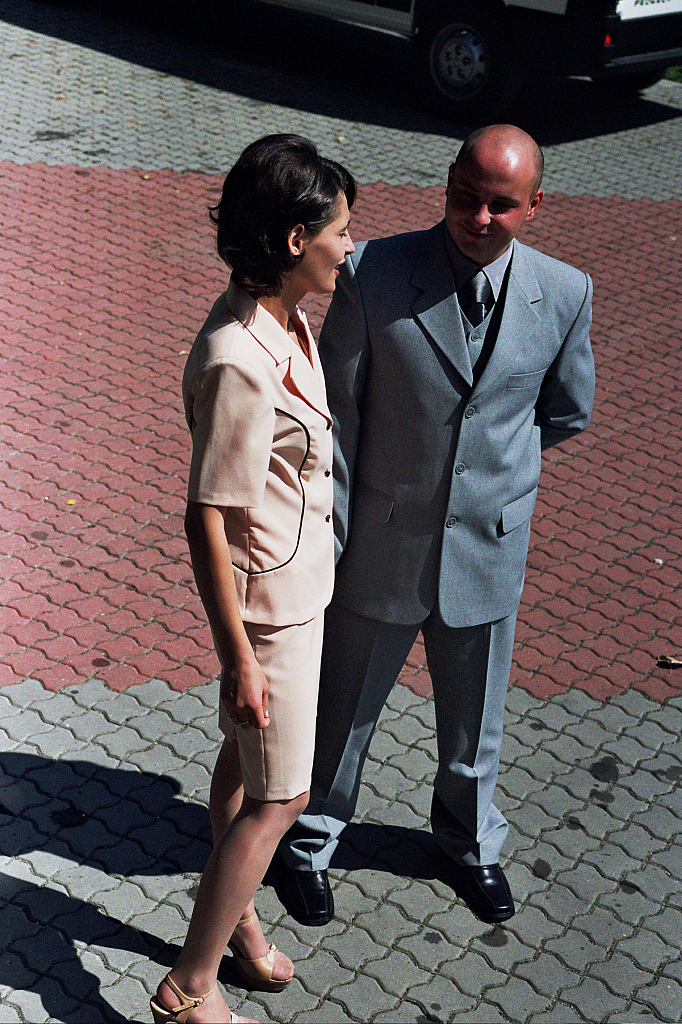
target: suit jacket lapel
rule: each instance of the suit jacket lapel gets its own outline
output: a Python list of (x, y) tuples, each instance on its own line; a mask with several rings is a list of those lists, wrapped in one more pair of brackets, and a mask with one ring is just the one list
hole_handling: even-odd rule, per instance
[(312, 365), (301, 349), (268, 311), (261, 306), (235, 283), (230, 282), (226, 296), (227, 303), (232, 312), (254, 338), (271, 356), (280, 370), (285, 387), (297, 395), (331, 422), (328, 410), (323, 375), (315, 343), (310, 332), (305, 314), (299, 310), (299, 315), (307, 333), (312, 359)]
[(410, 283), (421, 292), (411, 305), (414, 316), (468, 384), (472, 385), (474, 379), (458, 302), (454, 287), (453, 274), (442, 234), (443, 226), (442, 221), (429, 231), (424, 240)]
[(302, 399), (331, 422), (327, 403), (323, 372), (320, 362), (316, 344), (310, 332), (306, 316), (299, 308), (299, 316), (306, 330), (311, 357), (310, 361), (297, 344), (290, 339), (291, 351), (291, 358), (289, 366), (289, 388), (293, 387)]
[(484, 391), (500, 376), (509, 371), (511, 364), (519, 352), (532, 342), (540, 323), (539, 311), (542, 295), (530, 256), (532, 250), (514, 241), (514, 251), (507, 284), (505, 300), (496, 340), (487, 364), (473, 393)]

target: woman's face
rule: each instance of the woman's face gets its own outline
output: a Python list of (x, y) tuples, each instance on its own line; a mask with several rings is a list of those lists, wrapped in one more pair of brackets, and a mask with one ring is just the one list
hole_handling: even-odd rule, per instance
[(355, 248), (349, 233), (350, 213), (345, 195), (340, 192), (337, 207), (337, 216), (318, 233), (313, 236), (304, 230), (300, 238), (300, 242), (303, 258), (292, 272), (304, 293), (327, 294), (334, 291), (340, 267), (343, 263), (346, 255), (353, 253)]

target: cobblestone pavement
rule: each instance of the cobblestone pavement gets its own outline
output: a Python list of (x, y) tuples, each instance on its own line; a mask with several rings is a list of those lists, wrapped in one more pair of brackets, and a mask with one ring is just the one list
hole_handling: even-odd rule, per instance
[[(274, 128), (301, 130), (352, 167), (364, 185), (353, 221), (356, 239), (430, 224), (440, 216), (445, 168), (465, 131), (422, 111), (412, 96), (403, 44), (312, 21), (272, 14), (279, 46), (263, 41), (243, 9), (232, 36), (207, 4), (189, 26), (177, 3), (130, 11), (92, 2), (68, 5), (0, 1), (1, 123), (0, 171), (3, 382), (0, 667), (0, 927), (6, 938), (0, 965), (0, 1023), (147, 1021), (149, 993), (178, 953), (210, 842), (206, 798), (217, 746), (215, 658), (193, 584), (181, 524), (189, 447), (177, 388), (193, 334), (225, 279), (205, 216), (224, 168), (248, 140)], [(661, 655), (682, 659), (680, 533), (681, 201), (682, 88), (665, 82), (627, 103), (595, 99), (588, 82), (531, 84), (515, 118), (539, 135), (548, 152), (548, 197), (524, 239), (589, 271), (595, 279), (595, 351), (600, 389), (591, 430), (547, 456), (517, 637), (498, 802), (512, 823), (504, 862), (520, 908), (512, 921), (493, 929), (476, 921), (454, 895), (427, 827), (435, 753), (433, 708), (421, 644), (416, 644), (375, 733), (357, 814), (333, 860), (336, 920), (324, 929), (302, 928), (286, 915), (271, 885), (262, 886), (257, 903), (268, 933), (296, 962), (296, 979), (284, 993), (267, 997), (240, 988), (226, 956), (222, 977), (235, 1010), (275, 1022), (456, 1022), (460, 1024), (681, 1021), (682, 672), (656, 665)], [(295, 78), (279, 51), (305, 33), (307, 55)], [(310, 303), (311, 322), (319, 329), (325, 303)]]

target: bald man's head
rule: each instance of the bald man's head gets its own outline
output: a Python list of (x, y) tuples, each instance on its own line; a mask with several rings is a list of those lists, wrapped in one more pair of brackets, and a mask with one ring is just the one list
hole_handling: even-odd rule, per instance
[(455, 160), (455, 168), (461, 161), (476, 160), (479, 151), (484, 154), (492, 149), (500, 156), (505, 155), (511, 166), (532, 168), (530, 179), (530, 190), (532, 196), (539, 190), (544, 172), (544, 156), (539, 146), (529, 134), (516, 126), (508, 124), (499, 124), (481, 127), (470, 134), (465, 140)]
[(475, 131), (465, 141), (454, 164), (449, 169), (445, 214), (447, 227), (456, 245), (472, 262), (480, 266), (487, 266), (504, 253), (525, 223), (532, 220), (543, 196), (540, 186), (543, 168), (542, 152), (528, 133), (512, 125), (492, 125)]

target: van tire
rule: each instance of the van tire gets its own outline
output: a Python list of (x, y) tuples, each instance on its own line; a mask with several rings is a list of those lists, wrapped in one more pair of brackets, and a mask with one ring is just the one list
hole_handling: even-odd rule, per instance
[(512, 104), (518, 94), (519, 76), (512, 41), (504, 45), (502, 33), (491, 28), (494, 19), (479, 15), (473, 15), (464, 8), (455, 8), (447, 19), (428, 21), (420, 26), (417, 37), (417, 53), (420, 72), (429, 101), (451, 115), (466, 120), (502, 111)]

